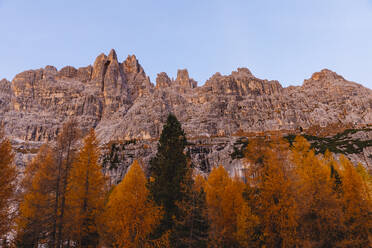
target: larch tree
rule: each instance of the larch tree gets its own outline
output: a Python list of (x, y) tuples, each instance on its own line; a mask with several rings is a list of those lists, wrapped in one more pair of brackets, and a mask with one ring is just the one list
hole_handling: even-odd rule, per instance
[(242, 195), (244, 188), (244, 183), (236, 179), (232, 179), (222, 165), (211, 171), (205, 186), (207, 210), (207, 214), (210, 226), (209, 227), (209, 247), (240, 247), (237, 238), (236, 240), (238, 221), (238, 217), (245, 203)]
[(4, 137), (3, 127), (0, 127), (0, 240), (10, 231), (12, 218), (11, 217), (13, 216), (12, 207), (14, 204), (16, 184), (17, 171), (13, 163), (14, 155), (12, 151), (12, 147), (10, 141)]
[(82, 148), (79, 152), (73, 165), (69, 177), (69, 181), (67, 186), (66, 203), (66, 217), (68, 221), (66, 224), (68, 229), (71, 233), (74, 242), (80, 247), (95, 247), (98, 243), (99, 239), (98, 230), (98, 220), (103, 211), (105, 194), (106, 190), (105, 185), (105, 179), (98, 161), (100, 152), (94, 130), (92, 129), (84, 140), (84, 144)]
[(292, 185), (293, 177), (292, 171), (289, 165), (288, 144), (278, 137), (272, 137), (257, 154), (256, 141), (247, 146), (246, 156), (250, 165), (250, 167), (246, 176), (247, 182), (245, 196), (250, 208), (246, 210), (247, 223), (244, 224), (248, 227), (247, 237), (250, 240), (243, 240), (245, 244), (252, 245), (265, 245), (269, 247), (293, 247), (296, 243), (297, 215), (297, 207), (294, 190)]
[(105, 224), (104, 227), (106, 233), (111, 236), (112, 241), (114, 247), (126, 247), (130, 248), (143, 247), (160, 247), (166, 243), (166, 237), (156, 240), (152, 240), (150, 237), (151, 233), (160, 222), (163, 213), (160, 207), (155, 204), (155, 202), (148, 198), (149, 196), (149, 191), (147, 188), (147, 180), (143, 171), (139, 163), (135, 160), (129, 169), (123, 180), (115, 187), (109, 197), (108, 203), (105, 208), (104, 219)]
[(322, 247), (335, 247), (342, 239), (342, 235), (344, 230), (342, 210), (338, 194), (334, 189), (334, 178), (331, 177), (331, 170), (328, 164), (322, 159), (316, 156), (313, 150), (310, 149), (310, 144), (302, 137), (296, 137), (292, 150), (292, 161), (295, 167), (296, 177), (294, 185), (296, 189), (296, 199), (299, 211), (298, 222), (302, 224), (298, 228), (298, 234), (299, 246)]
[(248, 203), (244, 203), (241, 208), (240, 212), (237, 216), (237, 227), (236, 238), (240, 246), (245, 248), (256, 247), (260, 247), (262, 242), (260, 239), (262, 234), (260, 228), (260, 218), (252, 210)]
[(183, 131), (180, 123), (174, 115), (170, 114), (167, 119), (167, 121), (163, 128), (158, 145), (158, 150), (155, 156), (151, 159), (149, 168), (150, 178), (149, 186), (150, 196), (156, 203), (164, 209), (164, 215), (159, 226), (154, 232), (154, 237), (161, 237), (165, 232), (170, 232), (174, 226), (174, 219), (177, 219), (180, 213), (177, 203), (182, 201), (185, 196), (182, 186), (183, 183), (188, 170), (187, 159), (184, 150), (187, 143), (184, 131)]
[(361, 177), (362, 181), (363, 184), (366, 189), (367, 198), (372, 199), (372, 174), (368, 172), (366, 168), (360, 163), (358, 163), (356, 167), (356, 170)]
[(344, 223), (347, 228), (346, 229), (343, 236), (343, 240), (339, 245), (343, 247), (370, 247), (372, 243), (372, 202), (370, 196), (370, 190), (363, 177), (358, 171), (362, 171), (363, 169), (359, 167), (356, 168), (346, 157), (342, 156), (340, 158), (340, 162), (342, 170), (342, 207), (344, 214)]
[(66, 198), (66, 191), (70, 172), (75, 155), (75, 148), (79, 135), (79, 133), (76, 127), (77, 125), (76, 121), (70, 120), (63, 125), (62, 130), (58, 136), (56, 145), (54, 149), (55, 154), (56, 158), (56, 178), (55, 185), (56, 191), (54, 205), (54, 220), (52, 233), (53, 243), (56, 247), (60, 247), (64, 240), (69, 240), (68, 234), (65, 229), (65, 220)]
[(54, 189), (55, 175), (55, 160), (54, 155), (48, 144), (41, 147), (36, 157), (26, 166), (25, 175), (21, 185), (22, 185), (23, 191), (20, 202), (19, 211), (16, 221), (16, 229), (17, 233), (16, 242), (17, 247), (37, 247), (40, 245), (48, 245), (49, 247), (53, 247), (51, 241), (52, 229), (54, 221), (54, 205), (55, 187)]

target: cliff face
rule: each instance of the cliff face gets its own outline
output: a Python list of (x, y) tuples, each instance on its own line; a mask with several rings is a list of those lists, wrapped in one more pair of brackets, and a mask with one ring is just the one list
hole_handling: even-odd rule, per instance
[[(130, 56), (120, 64), (114, 49), (108, 55), (102, 54), (97, 57), (93, 65), (77, 69), (68, 65), (58, 71), (54, 66), (48, 66), (42, 69), (25, 71), (15, 76), (12, 82), (0, 80), (0, 117), (6, 128), (6, 132), (16, 145), (20, 164), (42, 143), (54, 140), (60, 129), (62, 123), (69, 118), (76, 118), (83, 132), (95, 127), (101, 143), (105, 144), (111, 141), (126, 141), (137, 140), (137, 145), (132, 144), (132, 157), (126, 155), (127, 163), (137, 156), (149, 157), (156, 149), (156, 140), (159, 136), (168, 112), (173, 112), (181, 122), (190, 140), (196, 145), (188, 147), (193, 154), (194, 162), (201, 166), (205, 163), (209, 166), (224, 162), (233, 150), (232, 144), (238, 140), (234, 134), (241, 131), (252, 132), (275, 130), (289, 130), (304, 129), (317, 124), (321, 126), (337, 123), (350, 123), (360, 125), (372, 123), (372, 91), (360, 85), (346, 80), (332, 71), (326, 70), (315, 73), (300, 86), (284, 88), (278, 82), (258, 79), (247, 68), (241, 68), (226, 76), (216, 73), (202, 86), (198, 87), (196, 81), (189, 77), (187, 70), (179, 70), (176, 79), (172, 80), (162, 71), (156, 79), (156, 87), (152, 84), (135, 56)], [(207, 153), (199, 149), (216, 146)], [(372, 162), (367, 159), (364, 163), (370, 165)], [(142, 147), (146, 142), (147, 151)], [(207, 155), (214, 159), (204, 159)], [(235, 164), (231, 158), (228, 163)]]

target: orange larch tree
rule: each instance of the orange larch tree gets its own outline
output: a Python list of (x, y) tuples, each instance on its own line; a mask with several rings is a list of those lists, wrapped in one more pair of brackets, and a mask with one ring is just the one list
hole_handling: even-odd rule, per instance
[(3, 129), (4, 128), (0, 127), (0, 241), (6, 233), (10, 231), (11, 226), (11, 222), (13, 214), (11, 210), (14, 203), (14, 195), (16, 187), (16, 181), (17, 171), (13, 163), (14, 155), (12, 151), (12, 147), (10, 141), (4, 137)]
[(344, 214), (344, 223), (346, 227), (343, 240), (339, 245), (343, 247), (370, 247), (372, 244), (372, 204), (370, 196), (370, 188), (363, 177), (358, 170), (363, 172), (363, 168), (357, 167), (357, 168), (345, 157), (341, 155), (340, 159), (342, 178), (342, 207)]
[(362, 180), (363, 187), (365, 187), (366, 191), (367, 198), (372, 199), (372, 174), (368, 172), (368, 171), (361, 163), (358, 163), (357, 167), (356, 165), (356, 170), (360, 176)]
[[(32, 201), (31, 196), (39, 194), (48, 198), (48, 204), (38, 206), (39, 210), (47, 213), (48, 223), (43, 224), (43, 241), (52, 247), (60, 247), (63, 241), (62, 238), (66, 239), (65, 235), (61, 235), (64, 230), (64, 219), (66, 192), (68, 177), (71, 166), (74, 156), (74, 147), (77, 137), (76, 123), (69, 121), (63, 125), (62, 132), (58, 135), (56, 144), (53, 148), (49, 148), (49, 144), (41, 149), (39, 154), (31, 164), (27, 165), (24, 179), (22, 183), (22, 187), (24, 191), (23, 200), (22, 204), (26, 205)], [(44, 175), (47, 170), (47, 177)]]
[(108, 203), (105, 208), (104, 219), (105, 225), (104, 227), (106, 232), (111, 236), (114, 247), (126, 247), (130, 248), (143, 247), (155, 247), (163, 245), (166, 239), (152, 240), (150, 236), (155, 227), (159, 224), (162, 216), (162, 210), (153, 201), (149, 199), (149, 191), (146, 186), (147, 180), (143, 171), (138, 161), (134, 161), (130, 167), (122, 182), (115, 187), (109, 197)]
[(70, 232), (74, 242), (81, 247), (87, 247), (96, 246), (99, 241), (99, 237), (97, 228), (99, 216), (103, 213), (104, 201), (106, 190), (105, 178), (98, 162), (100, 152), (94, 130), (92, 129), (84, 140), (84, 144), (82, 148), (79, 152), (71, 170), (67, 187), (66, 198), (66, 228)]
[(210, 226), (209, 227), (209, 247), (238, 247), (238, 242), (236, 238), (238, 217), (244, 204), (244, 200), (242, 195), (244, 188), (244, 183), (236, 179), (237, 180), (230, 178), (223, 166), (219, 166), (211, 171), (205, 186), (207, 209), (207, 213)]
[(296, 191), (296, 199), (298, 206), (298, 220), (300, 224), (298, 230), (298, 234), (299, 246), (316, 247), (335, 247), (342, 239), (342, 234), (345, 228), (343, 225), (343, 217), (340, 199), (337, 191), (334, 190), (335, 182), (331, 175), (331, 169), (328, 163), (323, 159), (316, 156), (313, 150), (310, 149), (310, 144), (302, 137), (296, 137), (292, 151), (292, 161), (294, 165), (296, 173), (295, 185)]
[(56, 146), (54, 147), (54, 151), (56, 159), (56, 176), (55, 187), (56, 189), (54, 205), (54, 220), (52, 234), (52, 243), (59, 247), (64, 241), (69, 240), (69, 233), (66, 233), (65, 226), (66, 193), (69, 176), (73, 161), (75, 157), (75, 147), (79, 136), (79, 132), (77, 128), (76, 129), (77, 123), (73, 120), (69, 120), (64, 124), (60, 133), (57, 138)]
[[(292, 247), (296, 244), (297, 214), (297, 207), (293, 185), (293, 171), (289, 163), (289, 149), (288, 144), (278, 137), (273, 137), (269, 140), (262, 142), (253, 140), (247, 147), (246, 156), (249, 166), (246, 177), (247, 183), (245, 193), (245, 197), (250, 207), (245, 209), (245, 218), (247, 218), (247, 222), (243, 222), (243, 227), (247, 228), (246, 237), (240, 239), (244, 241), (245, 247), (264, 245), (270, 247)], [(257, 152), (257, 144), (261, 142), (261, 148)], [(240, 233), (244, 230), (239, 229)]]
[(17, 234), (16, 241), (17, 247), (37, 247), (40, 245), (45, 245), (52, 246), (51, 241), (51, 232), (54, 221), (53, 216), (53, 211), (55, 172), (55, 160), (52, 151), (47, 143), (41, 147), (36, 157), (26, 167), (25, 175), (21, 185), (23, 189), (19, 208), (19, 212), (16, 221), (17, 227), (16, 225)]

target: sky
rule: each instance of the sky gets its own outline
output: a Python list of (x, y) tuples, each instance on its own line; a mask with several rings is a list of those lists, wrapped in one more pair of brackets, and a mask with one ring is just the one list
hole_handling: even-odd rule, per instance
[(77, 67), (86, 66), (93, 63), (96, 57), (103, 52), (108, 54), (111, 48), (115, 49), (121, 62), (130, 54), (134, 53), (153, 83), (157, 74), (164, 71), (171, 77), (176, 77), (177, 69), (187, 68), (191, 77), (201, 85), (217, 71), (226, 75), (240, 67), (248, 67), (257, 78), (277, 80), (283, 85), (301, 85), (304, 79), (311, 77), (312, 73), (327, 68), (336, 72), (349, 80), (357, 82), (372, 89), (372, 0), (224, 0), (107, 0), (103, 1), (89, 0), (0, 0), (0, 78), (12, 79), (18, 72), (53, 65), (60, 69), (68, 64)]

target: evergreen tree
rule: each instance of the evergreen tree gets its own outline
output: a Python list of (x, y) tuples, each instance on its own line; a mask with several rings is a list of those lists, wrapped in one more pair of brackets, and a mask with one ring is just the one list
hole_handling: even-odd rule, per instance
[(180, 210), (179, 217), (175, 221), (175, 226), (170, 239), (178, 242), (173, 242), (175, 248), (176, 247), (182, 248), (201, 247), (199, 248), (207, 247), (208, 235), (208, 229), (209, 225), (206, 212), (206, 201), (204, 188), (205, 181), (203, 177), (199, 175), (197, 175), (194, 181), (192, 175), (192, 170), (190, 169), (185, 177), (184, 188), (185, 198), (180, 202), (177, 203)]
[(333, 180), (333, 190), (336, 192), (340, 194), (342, 191), (342, 181), (339, 171), (338, 165), (334, 159), (333, 154), (327, 149), (323, 157), (324, 162), (326, 165), (327, 163), (330, 168), (330, 176)]
[(185, 197), (185, 193), (182, 185), (188, 170), (187, 159), (184, 150), (187, 143), (184, 131), (183, 131), (180, 123), (174, 115), (170, 114), (164, 127), (159, 141), (157, 154), (151, 159), (149, 168), (150, 176), (149, 188), (151, 197), (158, 205), (163, 207), (164, 211), (164, 215), (157, 229), (154, 233), (154, 237), (158, 237), (170, 230), (174, 227), (174, 219), (179, 216), (180, 212), (177, 202), (181, 202)]
[(337, 192), (341, 192), (342, 190), (342, 183), (340, 175), (338, 172), (338, 171), (332, 163), (330, 167), (331, 171), (331, 177), (334, 181), (334, 184), (333, 189)]

